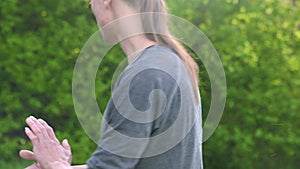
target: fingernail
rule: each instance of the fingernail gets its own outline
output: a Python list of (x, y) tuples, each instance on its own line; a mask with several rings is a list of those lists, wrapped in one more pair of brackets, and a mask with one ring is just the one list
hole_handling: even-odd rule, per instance
[(27, 127), (25, 127), (25, 132), (28, 132), (29, 130), (29, 128)]

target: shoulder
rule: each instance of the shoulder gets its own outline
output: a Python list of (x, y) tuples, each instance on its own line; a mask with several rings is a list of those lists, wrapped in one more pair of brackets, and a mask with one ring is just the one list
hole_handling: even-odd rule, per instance
[(126, 76), (137, 76), (137, 79), (141, 78), (144, 79), (159, 80), (163, 79), (168, 80), (171, 78), (166, 78), (164, 77), (170, 76), (174, 78), (172, 79), (179, 79), (177, 78), (187, 77), (188, 73), (184, 63), (183, 62), (177, 54), (171, 49), (167, 47), (163, 46), (152, 46), (144, 51), (139, 57), (124, 70), (123, 74)]
[(164, 46), (154, 46), (145, 50), (133, 63), (129, 64), (120, 77), (116, 86), (116, 91), (132, 90), (138, 92), (150, 91), (154, 89), (161, 89), (167, 92), (171, 92), (178, 89), (180, 85), (182, 89), (190, 90), (191, 86), (188, 72), (183, 62), (177, 54), (169, 48)]
[[(183, 64), (182, 60), (180, 58), (171, 48), (164, 46), (153, 46), (148, 48), (141, 54), (133, 65), (136, 64), (147, 64), (145, 65), (157, 64), (162, 67), (163, 66), (170, 66), (174, 64)], [(162, 63), (166, 63), (167, 64), (162, 64)]]

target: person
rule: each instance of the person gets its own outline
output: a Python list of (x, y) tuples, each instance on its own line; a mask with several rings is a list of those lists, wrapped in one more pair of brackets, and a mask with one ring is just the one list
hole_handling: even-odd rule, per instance
[[(30, 116), (25, 120), (29, 127), (25, 127), (25, 132), (33, 144), (33, 151), (25, 150), (20, 150), (20, 156), (27, 160), (37, 161), (26, 169), (115, 169), (119, 168), (126, 169), (203, 169), (202, 152), (202, 134), (201, 103), (198, 86), (198, 66), (182, 45), (169, 32), (167, 17), (168, 11), (164, 0), (91, 0), (91, 7), (100, 30), (108, 43), (113, 43), (117, 39), (126, 55), (129, 63), (118, 79), (109, 102), (104, 113), (100, 139), (96, 150), (85, 165), (71, 166), (71, 147), (65, 139), (61, 144), (57, 139), (53, 130), (44, 120)], [(147, 14), (137, 16), (123, 22), (119, 19), (136, 14)], [(126, 37), (134, 30), (143, 32)]]

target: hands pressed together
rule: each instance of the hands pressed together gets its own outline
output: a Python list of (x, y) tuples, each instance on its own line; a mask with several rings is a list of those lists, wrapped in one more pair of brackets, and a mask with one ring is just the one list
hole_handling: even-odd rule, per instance
[(72, 158), (71, 149), (66, 138), (61, 144), (57, 139), (53, 130), (45, 121), (41, 119), (37, 119), (31, 115), (30, 117), (25, 120), (29, 127), (25, 127), (25, 132), (31, 141), (33, 145), (33, 151), (25, 150), (21, 150), (19, 153), (20, 157), (26, 160), (35, 160), (35, 163), (25, 169), (58, 169), (56, 168), (65, 169), (71, 169), (71, 162)]

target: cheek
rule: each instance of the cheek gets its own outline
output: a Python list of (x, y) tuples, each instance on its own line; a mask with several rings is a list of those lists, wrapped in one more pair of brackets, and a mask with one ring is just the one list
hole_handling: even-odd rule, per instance
[(98, 15), (97, 17), (96, 15), (96, 20), (99, 27), (103, 27), (105, 24), (104, 18)]
[(98, 26), (102, 27), (103, 26), (104, 26), (106, 22), (105, 19), (106, 21), (104, 10), (103, 8), (102, 10), (100, 6), (96, 4), (92, 4), (91, 7), (93, 13), (96, 19)]
[(109, 19), (104, 15), (100, 15), (102, 14), (94, 16), (96, 17), (96, 19), (98, 26), (102, 27), (106, 25), (109, 21)]

